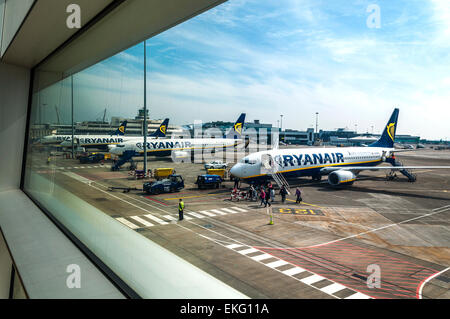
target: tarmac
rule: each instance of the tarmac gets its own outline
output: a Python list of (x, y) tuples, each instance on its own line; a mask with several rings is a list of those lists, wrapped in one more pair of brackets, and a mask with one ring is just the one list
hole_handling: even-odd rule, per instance
[[(194, 183), (198, 175), (206, 173), (201, 163), (174, 163), (170, 159), (157, 159), (149, 157), (149, 168), (172, 167), (185, 179), (185, 188), (179, 192), (149, 196), (141, 191), (110, 191), (109, 187), (142, 187), (143, 180), (135, 180), (125, 167), (119, 172), (110, 172), (110, 164), (79, 164), (77, 160), (56, 158), (48, 165), (37, 156), (31, 165), (42, 177), (53, 173), (54, 182), (128, 227), (252, 298), (354, 299), (379, 298), (391, 299), (405, 298), (409, 299), (450, 298), (450, 170), (417, 170), (418, 181), (412, 184), (402, 175), (391, 181), (386, 180), (386, 172), (362, 172), (353, 185), (340, 189), (331, 188), (325, 177), (319, 182), (313, 182), (309, 177), (288, 181), (293, 188), (301, 187), (303, 202), (296, 204), (293, 196), (289, 196), (283, 204), (278, 193), (270, 208), (260, 207), (259, 202), (230, 200), (230, 192), (234, 183), (228, 180), (218, 189), (199, 190)], [(450, 165), (450, 151), (425, 149), (412, 152), (397, 153), (397, 158), (406, 165)], [(178, 221), (177, 204), (181, 197), (185, 203), (185, 220)], [(273, 224), (269, 224), (271, 213)], [(241, 188), (248, 186), (242, 182)]]

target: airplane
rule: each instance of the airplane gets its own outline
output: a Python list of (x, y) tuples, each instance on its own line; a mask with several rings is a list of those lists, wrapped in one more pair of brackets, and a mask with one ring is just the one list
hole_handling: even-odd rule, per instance
[[(161, 139), (157, 141), (153, 141), (147, 142), (147, 154), (151, 156), (172, 156), (176, 159), (181, 158), (185, 158), (191, 155), (191, 151), (197, 149), (210, 149), (236, 147), (238, 145), (244, 142), (241, 138), (246, 114), (242, 113), (232, 128), (224, 138), (181, 138)], [(110, 153), (116, 155), (121, 156), (132, 157), (143, 156), (144, 150), (144, 146), (143, 137), (130, 141), (121, 143), (110, 148)]]
[[(409, 150), (398, 150), (394, 148), (395, 133), (398, 119), (399, 109), (395, 108), (380, 138), (366, 147), (317, 148), (281, 149), (275, 149), (253, 153), (243, 158), (231, 168), (230, 173), (248, 183), (263, 182), (269, 180), (274, 173), (280, 174), (285, 178), (311, 176), (313, 180), (321, 180), (323, 175), (328, 175), (328, 183), (333, 186), (350, 185), (354, 183), (359, 173), (365, 170), (394, 170), (409, 173), (405, 170), (422, 169), (449, 169), (450, 166), (400, 166), (395, 159), (395, 153)], [(386, 161), (393, 166), (376, 166)]]
[[(143, 137), (135, 136), (123, 136), (122, 133), (120, 137), (114, 138), (108, 136), (102, 135), (79, 135), (74, 137), (79, 147), (90, 148), (109, 149), (113, 146), (124, 142), (131, 141), (138, 139)], [(165, 137), (169, 121), (167, 117), (153, 133), (148, 136), (148, 138), (153, 139), (163, 137)], [(69, 138), (63, 141), (60, 145), (64, 147), (72, 147), (71, 135)], [(120, 130), (123, 126), (123, 133), (125, 133), (126, 125), (127, 121), (124, 121), (121, 125), (118, 130)]]
[[(74, 135), (74, 138), (87, 137), (92, 139), (97, 138), (113, 141), (123, 141), (123, 138), (119, 138), (119, 136), (123, 136), (125, 134), (127, 123), (125, 119), (116, 130), (109, 135), (103, 135), (99, 136), (91, 135), (84, 135), (82, 136), (78, 135)], [(50, 135), (42, 137), (39, 141), (44, 145), (49, 144), (61, 144), (61, 146), (70, 146), (72, 145), (71, 141), (72, 135)], [(112, 136), (118, 136), (117, 138), (113, 138)], [(66, 145), (62, 145), (63, 142)]]

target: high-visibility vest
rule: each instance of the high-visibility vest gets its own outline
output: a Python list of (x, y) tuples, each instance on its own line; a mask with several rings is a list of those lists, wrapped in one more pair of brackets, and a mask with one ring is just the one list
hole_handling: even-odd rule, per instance
[(179, 208), (180, 212), (182, 210), (184, 210), (184, 202), (180, 202), (179, 204)]

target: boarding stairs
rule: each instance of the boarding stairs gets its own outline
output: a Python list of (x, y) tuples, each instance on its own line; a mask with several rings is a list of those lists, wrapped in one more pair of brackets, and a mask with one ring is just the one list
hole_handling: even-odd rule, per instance
[[(409, 182), (414, 182), (418, 179), (417, 178), (416, 174), (412, 173), (412, 171), (407, 169), (400, 169), (399, 171), (405, 176), (407, 177)], [(394, 167), (399, 166), (404, 166), (403, 163), (397, 160), (393, 159), (392, 159), (389, 161)], [(392, 174), (392, 171), (391, 172)]]
[(122, 165), (123, 165), (127, 162), (130, 162), (132, 166), (134, 166), (133, 159), (132, 161), (133, 153), (133, 152), (124, 151), (123, 155), (119, 156), (119, 158), (117, 162), (111, 168), (112, 171), (118, 171)]
[(263, 156), (262, 161), (262, 166), (273, 179), (276, 182), (280, 189), (283, 185), (284, 186), (289, 196), (290, 194), (291, 196), (290, 186), (289, 184), (282, 174), (279, 172), (281, 168), (279, 164), (274, 161), (272, 157), (268, 154), (266, 155), (268, 156)]

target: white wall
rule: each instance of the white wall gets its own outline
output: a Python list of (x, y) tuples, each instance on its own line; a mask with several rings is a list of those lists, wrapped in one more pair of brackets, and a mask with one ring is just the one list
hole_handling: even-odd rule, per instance
[(26, 125), (26, 117), (28, 102), (30, 72), (26, 69), (6, 64), (0, 62), (0, 192), (11, 189), (19, 188), (20, 182), (23, 148)]

